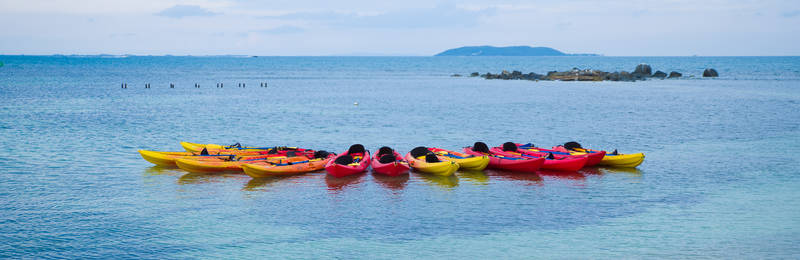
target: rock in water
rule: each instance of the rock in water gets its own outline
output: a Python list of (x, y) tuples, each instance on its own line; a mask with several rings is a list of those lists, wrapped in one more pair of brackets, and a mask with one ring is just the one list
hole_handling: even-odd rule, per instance
[(458, 74), (455, 74), (451, 75), (451, 77), (460, 77), (463, 75)]
[(706, 68), (708, 69), (705, 69), (702, 76), (705, 77), (717, 77), (719, 76), (717, 71), (715, 69), (711, 68)]
[(652, 69), (650, 65), (646, 64), (639, 64), (637, 66), (632, 74), (638, 74), (642, 75), (649, 76), (652, 74)]
[(478, 72), (474, 72), (470, 74), (470, 77), (478, 77), (479, 75), (479, 73)]
[(657, 71), (651, 76), (655, 78), (659, 78), (663, 79), (667, 77), (667, 74), (665, 72), (659, 71)]
[(678, 78), (682, 77), (682, 74), (675, 71), (671, 71), (668, 77), (669, 78)]

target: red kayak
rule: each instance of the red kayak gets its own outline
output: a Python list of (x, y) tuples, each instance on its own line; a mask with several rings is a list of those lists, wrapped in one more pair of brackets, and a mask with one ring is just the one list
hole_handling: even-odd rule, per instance
[(373, 156), (371, 164), (374, 172), (390, 176), (397, 176), (408, 173), (410, 166), (409, 168), (408, 162), (405, 161), (401, 155), (391, 148), (383, 146), (379, 149), (377, 154), (374, 158)]
[(494, 153), (492, 153), (486, 144), (482, 142), (477, 142), (471, 147), (464, 147), (463, 151), (468, 154), (479, 156), (488, 156), (490, 160), (488, 166), (489, 168), (520, 172), (535, 172), (539, 170), (545, 162), (545, 158), (530, 158), (508, 157)]
[(594, 153), (582, 153), (579, 155), (571, 153), (566, 149), (562, 146), (554, 147), (553, 149), (549, 149), (536, 147), (533, 144), (530, 143), (526, 144), (516, 144), (520, 150), (524, 150), (538, 152), (547, 152), (552, 153), (555, 155), (566, 155), (581, 156), (585, 155), (588, 159), (586, 165), (583, 167), (589, 166), (593, 166), (599, 164), (605, 156), (606, 152), (605, 151), (601, 151)]
[(490, 149), (491, 152), (502, 156), (522, 158), (544, 158), (546, 159), (541, 168), (544, 169), (564, 171), (577, 171), (584, 167), (588, 159), (586, 156), (558, 155), (547, 152), (535, 152), (517, 148), (516, 144), (512, 142), (503, 143), (503, 147), (495, 147)]
[(355, 144), (350, 147), (348, 151), (336, 156), (335, 158), (331, 160), (325, 165), (325, 169), (329, 175), (336, 177), (343, 177), (363, 172), (370, 166), (370, 156), (369, 152), (365, 150), (364, 146), (360, 144)]

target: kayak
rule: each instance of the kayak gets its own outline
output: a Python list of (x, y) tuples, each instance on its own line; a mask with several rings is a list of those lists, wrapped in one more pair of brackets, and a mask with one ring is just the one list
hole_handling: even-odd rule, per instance
[(532, 173), (538, 171), (545, 162), (545, 158), (530, 158), (508, 157), (497, 154), (491, 152), (486, 144), (481, 142), (476, 142), (473, 147), (467, 147), (463, 148), (463, 151), (468, 154), (488, 156), (489, 160), (488, 168), (496, 169), (519, 172), (528, 172)]
[[(238, 143), (233, 145), (226, 146), (215, 144), (203, 144), (187, 142), (180, 142), (181, 146), (188, 152), (199, 152), (205, 149), (212, 151), (241, 151), (239, 150), (256, 152), (261, 151), (268, 151), (277, 147), (257, 147), (243, 146)], [(283, 147), (286, 148), (297, 148), (295, 147)]]
[(587, 156), (587, 161), (584, 167), (598, 165), (603, 159), (606, 154), (605, 150), (593, 153), (581, 153), (575, 152), (575, 153), (560, 149), (548, 149), (536, 147), (531, 143), (527, 144), (516, 144), (519, 149), (536, 152), (541, 152), (552, 153), (555, 155), (564, 155), (583, 156)]
[(459, 168), (459, 164), (453, 161), (449, 161), (431, 152), (425, 147), (418, 147), (411, 150), (405, 157), (409, 164), (414, 170), (426, 173), (443, 176), (452, 176)]
[(370, 154), (368, 150), (367, 152), (362, 144), (354, 144), (345, 152), (339, 155), (326, 163), (325, 169), (329, 175), (336, 177), (343, 177), (363, 172), (370, 166)]
[(251, 156), (241, 157), (237, 156), (232, 158), (210, 158), (199, 160), (192, 158), (182, 158), (175, 161), (176, 165), (180, 168), (190, 172), (205, 173), (210, 173), (226, 171), (242, 171), (241, 166), (244, 164), (268, 161), (269, 162), (279, 162), (284, 159), (292, 157), (317, 158), (314, 155), (325, 151), (317, 151), (301, 149), (291, 151), (287, 150), (281, 151), (276, 151), (276, 153), (256, 156)]
[(246, 156), (256, 156), (266, 154), (269, 152), (257, 151), (259, 152), (240, 150), (242, 151), (226, 151), (220, 154), (219, 150), (210, 152), (206, 151), (207, 152), (168, 152), (144, 150), (139, 150), (140, 155), (147, 161), (160, 166), (169, 167), (176, 167), (175, 159), (184, 159), (205, 160), (206, 158), (217, 159), (223, 159), (235, 156), (243, 157)]
[(274, 176), (292, 175), (297, 174), (316, 171), (324, 169), (325, 165), (330, 161), (334, 154), (329, 154), (321, 154), (320, 157), (310, 159), (303, 156), (288, 158), (286, 160), (277, 162), (265, 162), (246, 163), (241, 165), (242, 170), (248, 175), (253, 178), (260, 178)]
[(546, 158), (545, 162), (542, 164), (541, 169), (545, 169), (563, 171), (576, 171), (584, 167), (588, 159), (586, 156), (558, 155), (553, 154), (553, 153), (529, 151), (517, 149), (516, 144), (511, 142), (507, 142), (501, 147), (494, 147), (490, 149), (491, 152), (500, 155), (508, 157), (525, 158)]
[(386, 146), (379, 148), (378, 153), (372, 159), (371, 165), (374, 172), (390, 176), (398, 176), (402, 174), (407, 174), (410, 167), (407, 161), (405, 161), (401, 155), (391, 148)]
[(570, 154), (589, 154), (604, 153), (605, 155), (598, 165), (617, 167), (634, 168), (641, 164), (645, 158), (644, 153), (622, 154), (618, 153), (616, 150), (610, 153), (600, 150), (596, 150), (584, 148), (577, 142), (568, 142), (561, 146), (552, 147), (554, 150), (558, 150), (570, 152)]
[(486, 168), (490, 161), (489, 157), (484, 155), (475, 155), (452, 151), (439, 148), (432, 147), (427, 149), (446, 160), (455, 162), (459, 164), (459, 169), (468, 170), (480, 171)]
[(227, 158), (234, 155), (227, 154), (201, 155), (189, 152), (167, 152), (144, 150), (137, 150), (145, 160), (156, 165), (166, 167), (176, 167), (175, 159), (188, 158), (194, 157), (199, 158), (205, 157), (208, 158)]

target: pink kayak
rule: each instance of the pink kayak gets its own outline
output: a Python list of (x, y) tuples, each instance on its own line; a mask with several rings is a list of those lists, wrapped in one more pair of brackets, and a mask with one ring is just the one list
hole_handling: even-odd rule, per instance
[(396, 176), (408, 173), (410, 167), (400, 154), (391, 148), (383, 146), (379, 149), (377, 154), (372, 159), (371, 165), (374, 172), (390, 176)]
[(479, 156), (488, 156), (490, 160), (488, 166), (489, 168), (520, 172), (537, 172), (546, 160), (543, 158), (530, 158), (508, 157), (491, 152), (487, 145), (482, 142), (477, 142), (471, 147), (464, 147), (463, 151), (468, 154)]
[(541, 168), (544, 169), (564, 171), (577, 171), (584, 167), (588, 159), (586, 156), (558, 155), (546, 152), (537, 152), (518, 149), (515, 143), (509, 142), (503, 144), (503, 147), (494, 147), (490, 149), (491, 152), (500, 155), (508, 157), (525, 158), (544, 158), (546, 159)]
[(325, 169), (329, 175), (336, 177), (343, 177), (363, 172), (369, 167), (371, 161), (369, 152), (365, 150), (364, 146), (360, 144), (355, 144), (350, 147), (348, 151), (338, 155), (331, 160), (325, 165)]
[(578, 154), (574, 153), (570, 153), (570, 151), (566, 149), (562, 146), (553, 147), (553, 149), (549, 149), (536, 147), (531, 143), (525, 144), (518, 144), (517, 142), (518, 149), (536, 152), (545, 152), (552, 153), (555, 155), (567, 155), (580, 156), (585, 155), (587, 158), (587, 164), (583, 167), (589, 166), (593, 166), (599, 164), (605, 156), (606, 152), (602, 151), (594, 153), (582, 153)]

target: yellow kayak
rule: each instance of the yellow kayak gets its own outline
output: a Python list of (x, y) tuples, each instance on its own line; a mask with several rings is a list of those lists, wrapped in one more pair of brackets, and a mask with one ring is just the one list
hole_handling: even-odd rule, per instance
[(453, 151), (437, 148), (428, 148), (428, 150), (438, 155), (446, 160), (455, 162), (459, 165), (459, 169), (467, 170), (480, 171), (486, 168), (489, 164), (490, 160), (488, 156), (477, 156)]
[[(442, 157), (436, 155), (429, 151), (424, 147), (419, 147), (414, 149), (406, 155), (406, 159), (409, 164), (414, 170), (431, 174), (442, 176), (452, 176), (459, 168), (459, 164), (453, 161), (449, 161)], [(418, 155), (420, 156), (413, 156)]]
[(138, 151), (145, 160), (159, 166), (170, 167), (176, 167), (175, 160), (183, 158), (192, 158), (200, 160), (202, 159), (209, 158), (217, 159), (218, 158), (228, 158), (232, 155), (227, 154), (221, 155), (198, 155), (197, 153), (185, 152), (164, 152), (158, 151), (140, 150)]
[(248, 163), (241, 165), (242, 170), (248, 175), (253, 178), (261, 178), (275, 176), (291, 175), (316, 171), (324, 169), (325, 166), (332, 157), (310, 159), (303, 157), (292, 157), (294, 158), (289, 158), (285, 161), (280, 163), (258, 162), (259, 163)]
[[(643, 163), (645, 157), (644, 153), (620, 154), (615, 150), (612, 152), (605, 152), (605, 156), (603, 158), (598, 164), (599, 165), (615, 167), (619, 167), (634, 168)], [(554, 150), (561, 151), (570, 152), (570, 154), (595, 154), (604, 151), (584, 148), (577, 142), (568, 142), (564, 144), (565, 145), (553, 147)]]
[(602, 165), (616, 167), (629, 167), (631, 168), (636, 167), (644, 161), (645, 157), (644, 153), (624, 154), (615, 154), (617, 155), (607, 153), (599, 165)]
[(199, 160), (183, 158), (175, 160), (176, 165), (180, 168), (187, 171), (197, 173), (211, 173), (229, 171), (242, 171), (242, 165), (249, 163), (254, 163), (262, 161), (279, 162), (288, 157), (282, 156), (273, 156), (269, 157), (266, 157), (254, 159), (238, 160), (209, 159)]
[[(225, 151), (230, 150), (244, 150), (256, 152), (259, 151), (267, 151), (275, 147), (254, 147), (242, 146), (237, 143), (237, 144), (229, 146), (225, 146), (217, 144), (203, 144), (187, 142), (180, 142), (181, 146), (188, 152), (201, 152), (204, 148), (208, 150), (221, 150)], [(294, 147), (285, 147), (288, 148), (296, 148)]]

